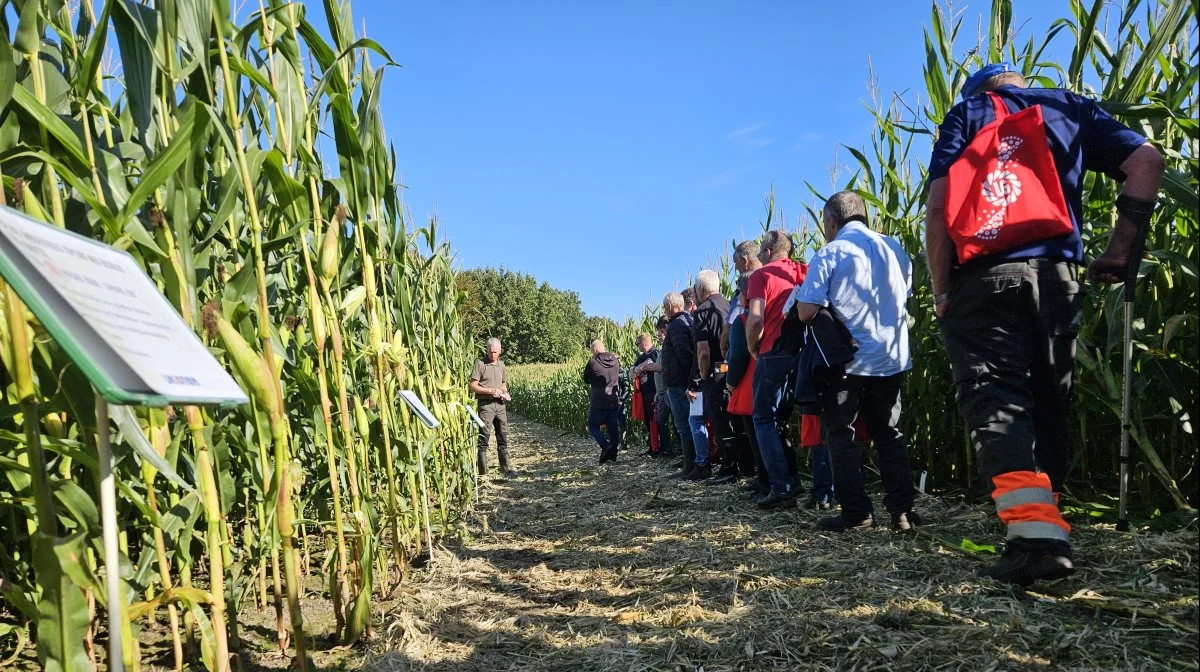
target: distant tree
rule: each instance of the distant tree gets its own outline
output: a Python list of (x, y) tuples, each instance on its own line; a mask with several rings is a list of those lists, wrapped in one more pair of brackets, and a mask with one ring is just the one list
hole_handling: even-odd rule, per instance
[(501, 268), (486, 267), (464, 271), (458, 275), (458, 285), (466, 294), (463, 308), (464, 322), (481, 346), (486, 338), (495, 337), (502, 341), (506, 360), (513, 363), (548, 362), (563, 362), (579, 351), (580, 344), (584, 339), (584, 316), (577, 293), (557, 289), (544, 282), (540, 284), (530, 275)]
[(590, 343), (593, 339), (600, 338), (607, 338), (609, 334), (614, 334), (620, 329), (620, 325), (615, 321), (609, 318), (602, 316), (589, 316), (584, 323), (585, 329), (585, 334), (584, 343)]

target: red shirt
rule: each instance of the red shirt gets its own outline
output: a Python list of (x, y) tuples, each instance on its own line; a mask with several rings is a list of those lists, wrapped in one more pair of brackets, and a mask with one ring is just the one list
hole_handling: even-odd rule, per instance
[(779, 336), (784, 318), (782, 309), (793, 288), (804, 281), (807, 270), (807, 264), (797, 262), (790, 259), (782, 259), (765, 265), (754, 272), (749, 278), (746, 291), (747, 303), (755, 299), (764, 299), (763, 317), (764, 321), (763, 332), (757, 353), (765, 354), (770, 352)]

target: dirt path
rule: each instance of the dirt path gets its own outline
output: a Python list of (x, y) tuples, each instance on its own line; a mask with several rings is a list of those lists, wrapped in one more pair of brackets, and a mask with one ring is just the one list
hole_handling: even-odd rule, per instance
[(758, 512), (745, 494), (732, 487), (665, 482), (666, 464), (627, 454), (617, 464), (598, 466), (594, 444), (514, 417), (511, 440), (520, 477), (491, 483), (483, 490), (475, 538), (437, 550), (434, 568), (416, 573), (388, 614), (365, 668), (369, 670), (607, 670), (962, 669), (1196, 669), (1197, 530), (1129, 537), (1106, 528), (1076, 525), (1081, 571), (1070, 579), (1027, 592), (974, 578), (977, 560), (947, 547), (965, 537), (977, 543), (996, 543), (1000, 531), (984, 508), (922, 496), (917, 509), (929, 520), (921, 535), (899, 535), (883, 530), (841, 536), (814, 531), (815, 511)]

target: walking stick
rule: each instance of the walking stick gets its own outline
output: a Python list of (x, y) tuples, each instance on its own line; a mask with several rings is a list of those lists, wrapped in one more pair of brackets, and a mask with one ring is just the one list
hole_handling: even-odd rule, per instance
[(1132, 389), (1132, 358), (1133, 354), (1132, 331), (1132, 317), (1137, 277), (1139, 271), (1149, 227), (1149, 221), (1138, 226), (1126, 265), (1124, 283), (1124, 323), (1123, 368), (1122, 431), (1120, 454), (1119, 497), (1117, 531), (1129, 531), (1127, 506), (1132, 415), (1131, 403)]

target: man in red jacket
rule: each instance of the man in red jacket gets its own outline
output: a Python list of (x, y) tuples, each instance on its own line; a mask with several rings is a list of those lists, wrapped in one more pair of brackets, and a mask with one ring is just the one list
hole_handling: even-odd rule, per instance
[(756, 503), (763, 509), (794, 507), (796, 493), (789, 467), (789, 461), (778, 429), (792, 412), (792, 406), (783, 400), (791, 397), (782, 394), (784, 387), (793, 379), (798, 356), (788, 351), (780, 340), (784, 319), (783, 306), (795, 286), (803, 282), (807, 271), (807, 265), (791, 260), (792, 242), (789, 234), (781, 230), (773, 230), (766, 233), (760, 245), (760, 258), (765, 264), (751, 275), (747, 285), (748, 313), (746, 327), (747, 348), (756, 361), (753, 380), (754, 398), (752, 416), (760, 451), (770, 479), (771, 491)]

